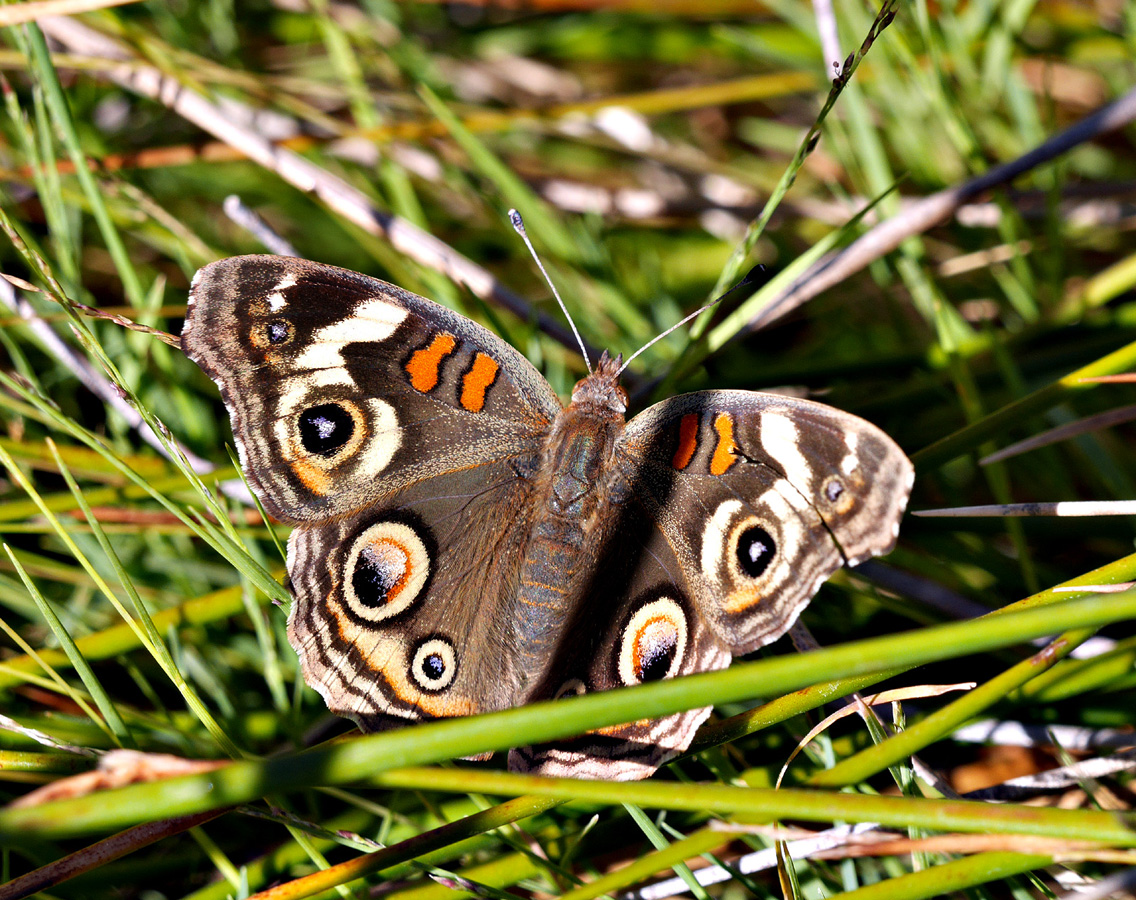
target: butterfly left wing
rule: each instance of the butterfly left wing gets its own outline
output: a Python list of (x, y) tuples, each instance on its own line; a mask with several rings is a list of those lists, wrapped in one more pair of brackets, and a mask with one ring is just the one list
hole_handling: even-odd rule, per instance
[[(368, 276), (304, 260), (265, 256), (247, 256), (218, 261), (202, 269), (194, 279), (182, 342), (187, 355), (217, 382), (229, 412), (244, 471), (270, 514), (296, 525), (289, 543), (288, 567), (294, 601), (288, 629), (308, 682), (323, 694), (330, 708), (371, 729), (402, 721), (479, 712), (514, 705), (519, 687), (509, 648), (510, 610), (533, 510), (529, 498), (547, 431), (562, 407), (551, 387), (521, 354), (487, 329), (422, 297)], [(502, 661), (496, 672), (482, 661)]]

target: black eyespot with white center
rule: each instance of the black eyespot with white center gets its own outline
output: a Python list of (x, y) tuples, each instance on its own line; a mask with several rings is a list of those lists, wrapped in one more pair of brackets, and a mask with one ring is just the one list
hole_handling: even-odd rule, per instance
[(330, 458), (350, 440), (355, 430), (355, 422), (350, 413), (337, 403), (316, 405), (299, 414), (299, 430), (301, 441), (305, 450), (312, 454)]
[(430, 653), (425, 656), (422, 662), (422, 669), (426, 677), (430, 679), (437, 680), (442, 678), (445, 672), (445, 662), (440, 653)]
[(423, 691), (434, 693), (444, 690), (452, 684), (457, 674), (458, 665), (454, 647), (448, 639), (440, 637), (432, 637), (421, 642), (414, 651), (411, 664), (411, 676), (415, 684)]
[(739, 536), (736, 549), (737, 559), (742, 571), (751, 578), (756, 578), (762, 575), (774, 560), (777, 552), (776, 543), (766, 530), (755, 524), (744, 530)]
[(402, 614), (421, 598), (430, 575), (432, 555), (428, 546), (433, 544), (428, 531), (420, 525), (389, 518), (371, 524), (352, 539), (341, 570), (343, 611), (362, 627), (373, 625)]
[(618, 667), (620, 679), (626, 686), (671, 678), (677, 673), (686, 651), (688, 628), (686, 616), (681, 605), (672, 597), (661, 596), (640, 606), (631, 617), (622, 634)]
[(292, 336), (292, 327), (286, 320), (280, 319), (276, 319), (267, 323), (265, 327), (265, 336), (270, 344), (279, 345), (287, 342)]
[(640, 682), (651, 682), (663, 679), (670, 669), (677, 646), (677, 634), (669, 630), (660, 634), (643, 634), (639, 642), (638, 651), (638, 674)]
[(398, 593), (406, 581), (411, 568), (409, 555), (406, 549), (390, 542), (367, 545), (360, 550), (351, 577), (356, 599), (364, 606), (376, 609), (384, 609)]
[(835, 503), (844, 494), (844, 487), (839, 479), (833, 478), (826, 483), (824, 490), (826, 497), (830, 503)]

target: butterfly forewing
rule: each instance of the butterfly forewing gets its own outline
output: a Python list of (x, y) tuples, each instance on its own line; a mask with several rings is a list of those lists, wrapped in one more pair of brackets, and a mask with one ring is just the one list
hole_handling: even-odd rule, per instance
[(255, 256), (222, 260), (203, 269), (195, 279), (182, 342), (185, 352), (219, 384), (230, 415), (243, 466), (270, 514), (287, 521), (313, 521), (353, 512), (424, 479), (540, 448), (543, 434), (561, 406), (552, 389), (521, 354), (479, 325), (443, 307), (384, 282), (341, 269), (290, 258)]

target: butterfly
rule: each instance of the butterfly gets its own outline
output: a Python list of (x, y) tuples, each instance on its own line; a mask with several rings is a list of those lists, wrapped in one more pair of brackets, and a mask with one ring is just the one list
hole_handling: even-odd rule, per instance
[[(307, 260), (246, 255), (214, 262), (195, 275), (182, 340), (183, 351), (217, 383), (231, 419), (242, 467), (269, 514), (293, 526), (286, 556), (293, 602), (287, 630), (307, 681), (334, 711), (369, 731), (718, 669), (783, 635), (834, 570), (892, 550), (913, 480), (913, 466), (887, 434), (860, 418), (812, 401), (738, 390), (699, 391), (666, 399), (629, 419), (619, 360), (605, 355), (575, 387), (567, 407), (524, 355), (480, 325), (440, 305), (375, 278)], [(511, 750), (508, 766), (515, 771), (605, 779), (641, 779), (685, 749), (710, 710), (706, 708), (602, 729), (569, 740)]]

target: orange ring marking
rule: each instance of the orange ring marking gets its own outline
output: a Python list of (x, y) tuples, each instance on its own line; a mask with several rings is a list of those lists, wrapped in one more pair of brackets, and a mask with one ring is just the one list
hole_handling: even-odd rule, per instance
[(641, 640), (648, 629), (657, 628), (661, 622), (669, 626), (668, 635), (675, 641), (675, 645), (677, 649), (677, 629), (672, 619), (668, 615), (660, 614), (648, 619), (634, 636), (632, 650), (632, 668), (638, 677), (642, 677), (642, 667), (643, 663), (641, 651)]

